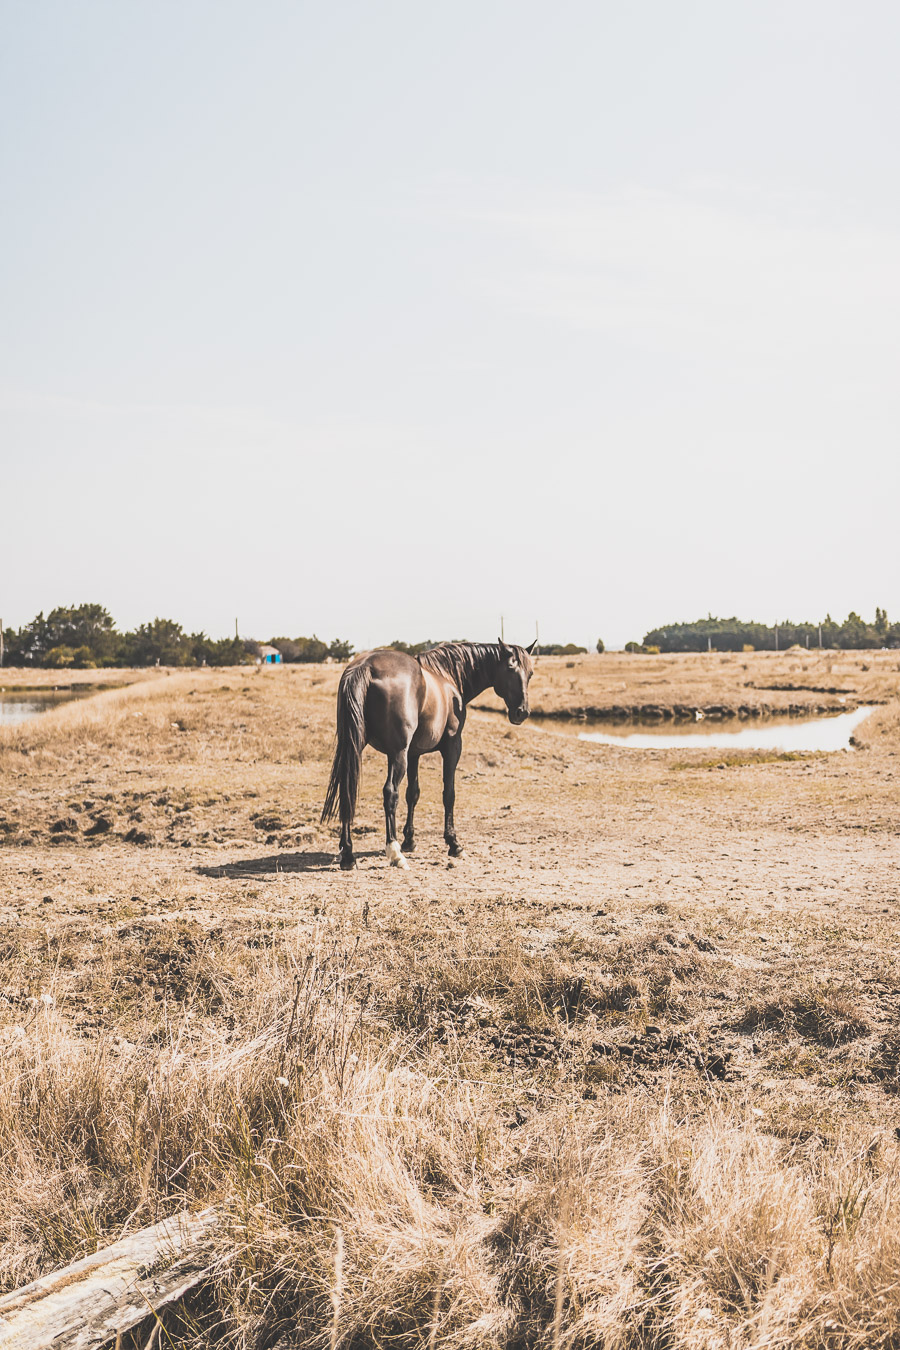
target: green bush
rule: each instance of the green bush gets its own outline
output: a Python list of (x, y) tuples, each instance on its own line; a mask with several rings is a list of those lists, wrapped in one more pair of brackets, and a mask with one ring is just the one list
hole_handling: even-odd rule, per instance
[(45, 655), (43, 664), (51, 668), (64, 668), (72, 666), (74, 662), (75, 654), (70, 647), (63, 645), (52, 647)]

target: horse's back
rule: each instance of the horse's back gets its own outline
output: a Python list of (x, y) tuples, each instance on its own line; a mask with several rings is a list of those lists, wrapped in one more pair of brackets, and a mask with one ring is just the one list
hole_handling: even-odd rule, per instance
[(382, 753), (391, 754), (407, 747), (417, 727), (425, 690), (423, 673), (418, 661), (407, 653), (390, 649), (378, 649), (354, 660), (347, 668), (347, 673), (365, 666), (369, 675), (365, 698), (365, 723), (367, 742)]

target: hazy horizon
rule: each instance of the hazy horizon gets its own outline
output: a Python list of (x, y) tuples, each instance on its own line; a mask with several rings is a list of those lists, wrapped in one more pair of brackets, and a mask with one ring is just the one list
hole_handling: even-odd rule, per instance
[(0, 617), (15, 628), (55, 606), (98, 600), (126, 630), (159, 614), (211, 634), (313, 634), (357, 643), (461, 635), (493, 641), (503, 613), (507, 639), (557, 641), (620, 646), (656, 625), (718, 614), (768, 622), (900, 611), (895, 544), (900, 412), (900, 186), (892, 167), (900, 101), (894, 69), (900, 12), (886, 4), (637, 5), (462, 3), (451, 6), (179, 3), (0, 2), (3, 215), (0, 416), (3, 508), (0, 533)]

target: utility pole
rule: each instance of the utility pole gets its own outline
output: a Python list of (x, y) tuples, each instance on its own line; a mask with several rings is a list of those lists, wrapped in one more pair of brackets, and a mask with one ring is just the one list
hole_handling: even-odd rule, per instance
[(820, 623), (818, 627), (819, 647), (821, 651), (822, 648), (822, 628)]
[(778, 626), (777, 623), (774, 628), (775, 646), (776, 653), (779, 649)]
[(539, 638), (539, 623), (536, 618), (535, 625), (535, 639), (536, 647), (540, 647)]
[(505, 642), (504, 617), (501, 613), (500, 620), (501, 642)]
[(4, 655), (4, 646), (3, 629), (2, 618), (0, 618), (0, 667), (3, 667)]
[(239, 640), (239, 630), (238, 619), (236, 616), (235, 623), (235, 636), (236, 640)]

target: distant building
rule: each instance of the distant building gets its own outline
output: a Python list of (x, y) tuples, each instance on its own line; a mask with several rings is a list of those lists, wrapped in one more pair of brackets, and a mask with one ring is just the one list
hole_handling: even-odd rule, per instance
[(282, 653), (275, 647), (268, 645), (260, 644), (258, 648), (258, 654), (257, 659), (259, 664), (282, 664)]

